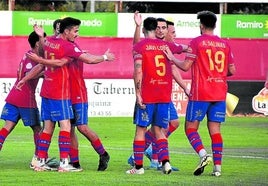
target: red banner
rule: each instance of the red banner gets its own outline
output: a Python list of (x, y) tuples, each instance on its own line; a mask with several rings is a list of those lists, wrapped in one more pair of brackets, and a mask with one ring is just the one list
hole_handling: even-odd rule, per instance
[[(113, 62), (107, 62), (95, 65), (85, 65), (84, 74), (86, 78), (113, 79), (114, 78), (131, 79), (133, 71), (133, 63), (131, 49), (132, 51), (132, 38), (111, 38), (103, 37), (105, 38), (98, 37), (96, 38), (82, 37), (77, 39), (77, 43), (80, 45), (82, 49), (87, 50), (93, 54), (102, 54), (109, 48), (116, 56), (116, 60)], [(229, 39), (228, 41), (233, 51), (237, 70), (237, 74), (229, 79), (234, 80), (245, 80), (249, 81), (254, 80), (264, 80), (268, 66), (268, 41), (264, 39)], [(0, 74), (0, 78), (12, 78), (16, 77), (16, 73), (19, 62), (24, 54), (30, 47), (27, 40), (27, 37), (9, 36), (11, 37), (0, 37), (0, 63), (1, 67)], [(187, 44), (191, 39), (177, 39), (178, 44), (179, 43)], [(190, 79), (190, 72), (182, 72), (183, 78)], [(184, 55), (179, 56), (179, 58), (183, 59)]]

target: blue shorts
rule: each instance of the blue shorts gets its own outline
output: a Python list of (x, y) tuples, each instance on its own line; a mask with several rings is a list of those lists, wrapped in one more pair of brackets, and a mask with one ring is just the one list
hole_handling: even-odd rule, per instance
[(173, 102), (170, 102), (170, 120), (177, 120), (179, 118), (177, 112), (177, 111)]
[(145, 109), (141, 109), (138, 105), (135, 105), (134, 116), (134, 124), (135, 124), (142, 127), (147, 127), (151, 124), (154, 126), (158, 126), (162, 128), (167, 128), (168, 126), (170, 115), (170, 103), (158, 103), (156, 104), (146, 104), (145, 103), (146, 107)]
[(41, 108), (41, 116), (43, 121), (46, 120), (50, 120), (55, 122), (58, 121), (70, 119), (74, 118), (71, 102), (70, 100), (55, 100), (42, 97)]
[(188, 101), (188, 103), (186, 113), (186, 120), (191, 122), (196, 120), (201, 121), (204, 119), (205, 115), (207, 115), (207, 117), (208, 121), (217, 122), (219, 122), (220, 123), (225, 121), (226, 109), (226, 102), (224, 101), (213, 102), (199, 101)]
[(73, 104), (72, 106), (74, 114), (74, 118), (70, 120), (72, 121), (71, 122), (72, 126), (85, 125), (89, 124), (88, 123), (88, 103), (79, 103), (77, 104)]
[(2, 114), (1, 115), (1, 119), (11, 121), (15, 123), (18, 123), (19, 120), (22, 119), (24, 126), (40, 126), (40, 117), (38, 108), (26, 108), (18, 107), (8, 103), (6, 103), (3, 108)]

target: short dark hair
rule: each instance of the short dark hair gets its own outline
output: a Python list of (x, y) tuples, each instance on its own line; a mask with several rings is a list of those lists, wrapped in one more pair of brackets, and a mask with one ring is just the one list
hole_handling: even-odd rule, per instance
[(166, 27), (168, 27), (168, 24), (166, 19), (160, 17), (160, 18), (155, 19), (158, 21), (156, 22), (165, 22), (166, 23)]
[(60, 33), (63, 33), (65, 29), (68, 29), (74, 26), (79, 26), (81, 23), (82, 22), (78, 19), (76, 19), (71, 17), (67, 17), (63, 19), (60, 21)]
[(57, 29), (57, 25), (60, 24), (61, 19), (56, 19), (53, 23), (53, 29), (56, 30)]
[[(28, 37), (28, 43), (30, 44), (31, 48), (34, 48), (36, 44), (37, 41), (38, 43), (39, 39), (39, 34), (38, 36), (34, 30), (33, 33), (32, 31)], [(44, 33), (44, 37), (46, 37), (46, 33)]]
[(174, 26), (174, 22), (170, 21), (166, 20), (168, 21), (166, 21), (168, 26), (170, 25)]
[(198, 12), (197, 15), (197, 19), (200, 19), (200, 23), (204, 25), (205, 27), (210, 28), (215, 28), (216, 23), (217, 19), (216, 15), (213, 12), (209, 11), (200, 11), (202, 12)]
[(162, 18), (157, 18), (157, 21), (160, 22), (167, 22), (166, 19)]
[(53, 23), (53, 28), (55, 32), (57, 35), (60, 34), (60, 25), (61, 19), (56, 19)]
[(157, 22), (156, 18), (152, 17), (147, 17), (143, 22), (143, 26), (145, 30), (150, 31), (156, 30), (157, 26)]

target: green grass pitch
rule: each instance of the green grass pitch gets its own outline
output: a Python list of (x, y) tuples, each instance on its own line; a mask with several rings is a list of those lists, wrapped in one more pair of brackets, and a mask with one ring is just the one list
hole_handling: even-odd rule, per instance
[[(78, 133), (80, 154), (80, 162), (84, 170), (81, 172), (57, 173), (59, 172), (35, 172), (28, 167), (33, 154), (33, 149), (32, 132), (30, 128), (26, 128), (20, 123), (8, 137), (0, 153), (0, 185), (36, 185), (40, 186), (45, 185), (73, 186), (80, 185), (113, 185), (117, 186), (122, 185), (187, 185), (228, 185), (245, 186), (268, 185), (268, 117), (228, 117), (222, 127), (222, 131), (224, 142), (224, 151), (221, 177), (211, 177), (212, 165), (208, 165), (201, 176), (193, 176), (193, 172), (199, 159), (189, 144), (184, 133), (184, 117), (180, 118), (180, 127), (169, 138), (170, 159), (172, 165), (181, 169), (177, 172), (173, 172), (169, 175), (164, 175), (159, 171), (148, 169), (149, 165), (148, 159), (144, 159), (145, 175), (128, 175), (124, 172), (131, 167), (127, 164), (127, 160), (132, 151), (132, 144), (135, 128), (132, 122), (132, 118), (127, 117), (123, 118), (111, 117), (113, 118), (89, 118), (89, 125), (99, 136), (111, 158), (108, 169), (104, 172), (97, 172), (98, 161), (98, 157), (88, 141), (80, 134)], [(210, 153), (210, 139), (206, 127), (206, 121), (203, 121), (200, 127), (200, 133), (204, 144)], [(58, 128), (54, 131), (54, 135), (49, 152), (50, 157), (59, 157), (57, 142)], [(3, 126), (4, 122), (0, 121), (0, 126)]]

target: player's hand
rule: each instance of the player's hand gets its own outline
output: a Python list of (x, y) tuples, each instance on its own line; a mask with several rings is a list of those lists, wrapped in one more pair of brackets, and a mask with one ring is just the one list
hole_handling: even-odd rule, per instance
[(190, 89), (189, 88), (185, 88), (184, 90), (185, 94), (189, 97), (190, 93)]
[(32, 52), (27, 52), (26, 54), (27, 58), (31, 59), (33, 61), (38, 62), (40, 58), (41, 57), (36, 54)]
[(139, 95), (137, 95), (136, 98), (136, 103), (141, 109), (145, 109), (146, 107), (145, 103), (144, 105), (143, 102), (142, 97)]
[(142, 17), (140, 13), (138, 12), (140, 11), (135, 11), (134, 15), (134, 19), (136, 26), (141, 26), (142, 22)]
[(110, 49), (108, 49), (105, 53), (104, 55), (108, 56), (107, 57), (108, 62), (109, 61), (113, 61), (115, 58), (114, 54), (110, 52)]
[(16, 84), (15, 88), (21, 91), (22, 86), (26, 83), (25, 82), (23, 79), (21, 80)]
[(268, 81), (266, 81), (265, 84), (265, 88), (268, 89)]
[(189, 46), (184, 44), (179, 44), (182, 46), (183, 50), (183, 52), (188, 52), (189, 54), (190, 51)]
[(40, 26), (36, 24), (33, 26), (33, 28), (34, 30), (39, 37), (44, 37), (44, 30), (41, 24)]
[(167, 58), (171, 61), (174, 61), (175, 56), (173, 54), (169, 48), (170, 47), (166, 47), (166, 49), (162, 51), (166, 54)]

